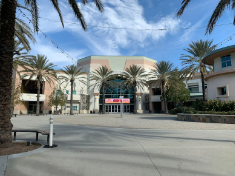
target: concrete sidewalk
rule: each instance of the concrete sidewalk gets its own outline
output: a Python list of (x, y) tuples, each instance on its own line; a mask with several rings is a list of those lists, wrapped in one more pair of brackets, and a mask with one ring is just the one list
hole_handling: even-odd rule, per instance
[[(98, 127), (89, 127), (61, 124), (55, 124), (55, 133), (54, 140), (59, 146), (45, 152), (24, 157), (9, 159), (5, 176), (63, 176), (67, 175), (72, 176), (197, 176), (230, 176), (234, 175), (235, 171), (234, 135), (235, 131), (225, 130), (208, 131), (166, 130), (154, 130), (110, 128)], [(27, 134), (27, 135), (22, 134), (21, 138), (34, 138), (34, 135)], [(48, 121), (41, 123), (42, 126), (48, 122)]]

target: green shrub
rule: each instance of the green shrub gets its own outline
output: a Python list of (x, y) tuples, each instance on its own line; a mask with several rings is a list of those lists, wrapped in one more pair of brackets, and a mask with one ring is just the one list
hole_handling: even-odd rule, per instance
[(204, 101), (202, 100), (197, 100), (193, 105), (192, 107), (197, 111), (214, 111), (218, 112), (216, 111), (222, 112), (235, 111), (235, 101), (229, 101), (213, 100)]
[(195, 109), (191, 107), (187, 107), (181, 106), (182, 107), (177, 107), (171, 110), (170, 111), (171, 114), (183, 113), (190, 112), (194, 112), (195, 110)]
[(192, 107), (197, 111), (205, 111), (206, 109), (205, 110), (205, 105), (206, 101), (201, 100), (197, 100), (193, 103)]
[(186, 111), (183, 113), (188, 114), (208, 114), (223, 115), (235, 115), (235, 111), (227, 111), (229, 112), (221, 111), (222, 112), (214, 111)]

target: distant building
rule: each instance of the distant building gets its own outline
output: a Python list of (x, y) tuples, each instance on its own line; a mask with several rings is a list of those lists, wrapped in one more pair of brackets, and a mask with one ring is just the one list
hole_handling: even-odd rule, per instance
[[(121, 73), (125, 71), (125, 69), (134, 64), (140, 66), (145, 69), (147, 73), (153, 69), (153, 65), (157, 61), (143, 56), (90, 56), (85, 58), (78, 60), (78, 67), (83, 67), (81, 68), (88, 73), (80, 76), (85, 77), (85, 81), (87, 81), (87, 85), (85, 85), (76, 80), (75, 81), (76, 86), (72, 92), (70, 83), (68, 84), (64, 83), (56, 82), (50, 87), (46, 80), (41, 86), (40, 93), (40, 113), (47, 113), (55, 111), (55, 107), (48, 107), (49, 97), (52, 92), (53, 92), (54, 88), (60, 85), (62, 90), (65, 95), (66, 101), (66, 105), (61, 107), (59, 105), (58, 110), (62, 113), (69, 113), (71, 108), (73, 108), (74, 113), (81, 113), (81, 114), (93, 112), (97, 113), (102, 110), (102, 102), (103, 98), (105, 99), (105, 113), (120, 113), (120, 104), (119, 99), (121, 95), (126, 100), (124, 104), (124, 113), (133, 113), (134, 107), (134, 92), (132, 89), (125, 87), (120, 88), (116, 86), (112, 87), (105, 91), (105, 97), (102, 96), (102, 92), (96, 88), (89, 87), (95, 82), (90, 82), (90, 76), (91, 72), (101, 66), (106, 66), (112, 70), (117, 77), (117, 79), (109, 81), (114, 81), (118, 82), (121, 80), (125, 80), (125, 78), (121, 76)], [(22, 88), (21, 99), (23, 103), (14, 107), (14, 114), (21, 114), (36, 113), (37, 89), (35, 78), (33, 78), (29, 81), (27, 85), (28, 78), (23, 79), (25, 80), (20, 80), (19, 76), (14, 72), (13, 78), (18, 80), (16, 84), (21, 84)], [(149, 97), (149, 91), (147, 87), (142, 88), (144, 89), (137, 88), (137, 94), (136, 98), (137, 112), (140, 113), (149, 112), (149, 103), (148, 99), (145, 99), (146, 95)], [(58, 70), (57, 73), (58, 77), (61, 76), (66, 76), (63, 72)], [(73, 107), (70, 107), (70, 97), (73, 93)]]
[[(202, 86), (202, 84), (200, 74), (196, 74), (195, 76), (190, 79), (188, 79), (186, 78), (184, 82), (186, 86), (190, 91), (190, 98), (188, 102), (185, 102), (186, 107), (187, 106), (191, 106), (196, 100), (200, 100), (203, 99)], [(153, 113), (160, 113), (164, 111), (164, 102), (161, 101), (161, 97), (162, 93), (160, 82), (158, 82), (160, 83), (153, 86), (149, 89), (149, 95), (148, 99), (146, 96), (146, 102), (149, 102), (150, 112)], [(173, 103), (168, 102), (168, 110), (175, 108)], [(205, 90), (207, 87), (207, 85), (205, 81)]]
[(235, 90), (234, 92), (235, 84), (235, 45), (230, 46), (226, 47), (219, 49), (218, 49), (209, 53), (204, 57), (203, 61), (205, 64), (212, 65), (214, 69), (214, 72), (205, 76), (205, 80), (207, 81), (207, 99), (211, 99), (230, 100), (234, 100), (235, 98)]
[[(190, 91), (190, 97), (189, 101), (185, 103), (187, 106), (191, 106), (196, 100), (202, 100), (203, 98), (202, 84), (201, 79), (201, 74), (199, 73), (198, 72), (195, 76), (190, 79), (188, 79), (186, 78), (184, 82), (186, 85), (186, 89), (187, 87)], [(207, 82), (205, 82), (205, 91), (207, 88)]]
[[(124, 87), (123, 88), (117, 87), (110, 88), (105, 91), (105, 97), (102, 96), (102, 92), (96, 88), (94, 89), (88, 87), (94, 83), (89, 81), (90, 73), (96, 69), (101, 66), (106, 66), (113, 71), (117, 78), (116, 80), (111, 80), (118, 82), (126, 79), (120, 75), (127, 68), (134, 64), (140, 66), (145, 69), (148, 74), (153, 68), (154, 63), (157, 61), (143, 56), (90, 56), (85, 58), (78, 60), (78, 67), (83, 67), (89, 73), (87, 76), (87, 87), (83, 91), (83, 95), (85, 99), (81, 100), (82, 105), (80, 108), (80, 113), (89, 113), (89, 111), (93, 111), (97, 112), (102, 110), (102, 102), (103, 98), (105, 99), (105, 113), (120, 113), (120, 104), (117, 100), (121, 96), (128, 100), (124, 105), (124, 113), (133, 113), (134, 107), (134, 90)], [(136, 104), (138, 113), (149, 112), (149, 105), (145, 98), (147, 94), (149, 97), (149, 91), (147, 87), (143, 89), (138, 88), (137, 91)]]
[[(13, 73), (13, 79), (15, 79), (15, 82), (16, 86), (19, 85), (21, 85), (22, 92), (20, 96), (20, 100), (22, 100), (22, 104), (18, 105), (14, 107), (14, 114), (27, 114), (36, 113), (37, 99), (37, 87), (36, 80), (35, 82), (36, 77), (33, 77), (30, 81), (29, 79), (28, 81), (29, 77), (27, 77), (22, 80), (20, 78), (18, 74), (17, 74), (15, 70)], [(40, 110), (39, 108), (40, 113), (48, 113), (53, 110), (52, 109), (52, 108), (48, 106), (49, 98), (50, 94), (52, 93), (54, 88), (54, 84), (52, 84), (52, 88), (47, 81), (44, 81), (43, 84), (41, 84), (39, 101), (40, 105)], [(24, 70), (20, 67), (18, 67), (18, 71)]]

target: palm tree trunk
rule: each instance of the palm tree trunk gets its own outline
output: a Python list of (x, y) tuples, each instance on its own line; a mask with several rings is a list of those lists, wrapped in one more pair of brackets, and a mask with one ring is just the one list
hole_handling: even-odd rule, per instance
[(38, 84), (37, 97), (37, 103), (36, 116), (39, 116), (40, 104), (39, 105), (40, 91), (40, 81)]
[(103, 96), (102, 103), (102, 113), (105, 114), (105, 96), (104, 98), (105, 94), (105, 91), (104, 93), (105, 89), (105, 86), (103, 84), (102, 89), (102, 96), (103, 94), (102, 98)]
[(71, 82), (71, 92), (70, 105), (70, 115), (73, 115), (73, 81), (69, 81)]
[(133, 84), (134, 88), (134, 110), (133, 114), (137, 114), (136, 100), (136, 94), (137, 90), (136, 87), (136, 83)]
[(15, 22), (16, 4), (16, 0), (2, 0), (1, 18), (1, 22), (0, 49), (0, 85), (0, 148), (6, 148), (12, 145), (12, 128), (13, 126), (10, 119), (11, 117), (11, 106), (10, 108), (11, 100), (11, 92), (12, 76), (13, 62), (13, 58), (14, 40)]
[(205, 94), (205, 83), (204, 76), (203, 72), (201, 72), (201, 76), (202, 86), (203, 97), (203, 101), (207, 100), (206, 99)]
[(164, 88), (165, 83), (166, 82), (162, 81), (162, 90), (163, 94), (164, 106), (165, 113), (168, 113), (168, 109), (165, 95), (165, 86)]

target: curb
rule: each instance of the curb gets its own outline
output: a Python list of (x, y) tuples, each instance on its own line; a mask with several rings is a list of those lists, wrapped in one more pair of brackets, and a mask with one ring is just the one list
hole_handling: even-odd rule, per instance
[[(15, 154), (9, 155), (0, 156), (0, 176), (4, 176), (6, 171), (8, 159), (11, 159), (21, 157), (27, 156), (43, 152), (51, 149), (49, 148), (43, 148), (44, 146), (43, 144), (37, 141), (32, 141), (32, 143), (38, 143), (42, 145), (41, 147), (31, 151)], [(15, 141), (18, 142), (28, 142), (23, 140), (17, 140), (19, 141)]]

